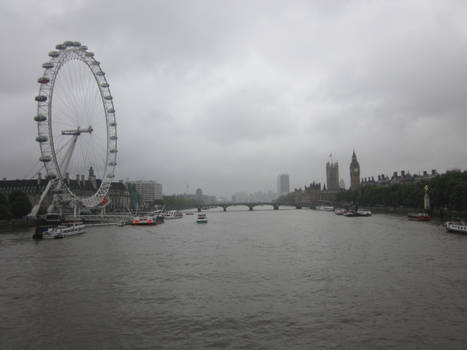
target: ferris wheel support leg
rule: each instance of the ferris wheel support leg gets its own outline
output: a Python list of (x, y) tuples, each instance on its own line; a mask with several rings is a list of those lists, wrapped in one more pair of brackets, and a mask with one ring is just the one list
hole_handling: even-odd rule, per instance
[(45, 189), (41, 195), (41, 196), (38, 203), (32, 208), (31, 212), (28, 216), (32, 217), (36, 217), (39, 211), (42, 204), (50, 189), (56, 182), (55, 178), (51, 180), (50, 179)]

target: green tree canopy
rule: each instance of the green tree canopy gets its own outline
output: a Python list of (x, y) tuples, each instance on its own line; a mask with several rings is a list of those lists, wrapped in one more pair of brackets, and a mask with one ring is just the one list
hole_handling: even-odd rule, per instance
[(338, 194), (337, 200), (357, 203), (370, 206), (379, 205), (395, 207), (402, 206), (417, 208), (423, 208), (424, 200), (424, 186), (428, 184), (431, 206), (433, 208), (440, 208), (445, 207), (456, 210), (467, 210), (467, 172), (451, 171), (445, 174), (439, 175), (428, 181), (387, 185), (368, 185), (355, 190), (344, 191)]
[(11, 219), (11, 213), (9, 208), (9, 204), (7, 199), (4, 195), (0, 193), (0, 220), (7, 220)]
[(25, 216), (31, 212), (32, 205), (28, 197), (24, 192), (18, 190), (10, 193), (8, 197), (9, 207), (11, 214), (13, 218), (20, 218)]

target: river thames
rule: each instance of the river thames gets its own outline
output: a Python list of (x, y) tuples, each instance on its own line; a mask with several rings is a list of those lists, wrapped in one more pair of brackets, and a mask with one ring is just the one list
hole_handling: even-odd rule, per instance
[(243, 349), (383, 349), (419, 348), (458, 349), (467, 347), (467, 235), (447, 234), (440, 223), (409, 222), (406, 217), (379, 214), (366, 218), (349, 218), (307, 209), (275, 211), (266, 207), (248, 211), (230, 207), (227, 212), (208, 211), (209, 224), (195, 224), (196, 216), (188, 216), (153, 227), (92, 227), (85, 234), (67, 239), (35, 242), (31, 238), (33, 229), (0, 235), (0, 336), (2, 349), (193, 349), (216, 348)]

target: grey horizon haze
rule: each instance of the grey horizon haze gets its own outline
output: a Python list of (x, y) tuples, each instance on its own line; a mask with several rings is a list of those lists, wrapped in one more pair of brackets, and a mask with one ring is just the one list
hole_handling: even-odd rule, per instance
[(357, 152), (362, 178), (404, 170), (415, 173), (433, 169), (443, 172), (451, 168), (467, 169), (467, 21), (467, 3), (460, 1), (152, 1), (7, 1), (2, 2), (0, 21), (2, 44), (0, 92), (2, 119), (0, 138), (0, 178), (24, 178), (40, 156), (33, 119), (36, 109), (37, 79), (43, 73), (42, 64), (56, 45), (66, 40), (79, 41), (95, 53), (109, 81), (115, 105), (119, 140), (117, 179), (154, 180), (161, 183), (165, 194), (191, 192), (198, 188), (211, 195), (229, 196), (233, 193), (275, 190), (277, 174), (289, 173), (291, 189), (315, 182), (326, 183), (325, 165), (331, 153), (339, 164), (340, 176), (349, 186), (349, 166), (353, 149)]

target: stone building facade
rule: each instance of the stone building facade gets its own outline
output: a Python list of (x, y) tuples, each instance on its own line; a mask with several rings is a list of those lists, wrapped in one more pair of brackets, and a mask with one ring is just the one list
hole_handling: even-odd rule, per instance
[[(47, 186), (48, 180), (38, 177), (37, 179), (15, 180), (8, 180), (6, 179), (0, 180), (0, 192), (6, 196), (7, 196), (12, 192), (18, 190), (23, 192), (27, 195), (33, 206), (38, 203), (41, 196)], [(121, 211), (129, 208), (129, 193), (125, 184), (121, 180), (120, 182), (112, 182), (107, 196), (110, 200), (108, 205), (106, 207), (106, 211)], [(83, 197), (88, 197), (94, 194), (101, 184), (101, 180), (90, 177), (86, 180), (84, 175), (80, 176), (76, 175), (76, 179), (71, 179), (67, 178), (65, 181), (68, 187), (76, 194)], [(52, 196), (50, 192), (42, 204), (42, 208), (46, 208), (51, 204)]]

